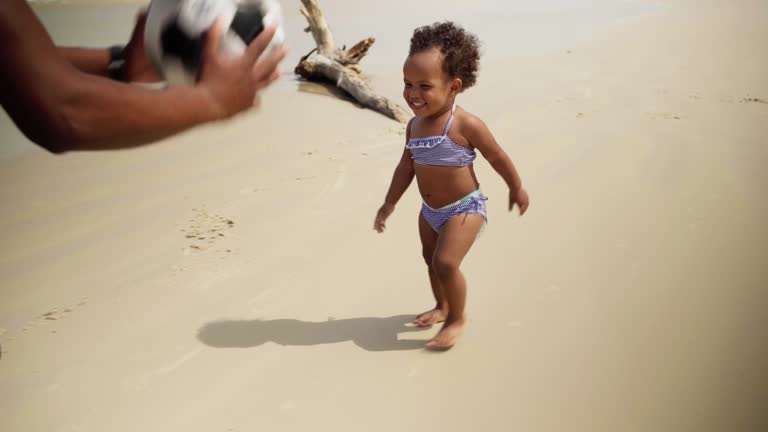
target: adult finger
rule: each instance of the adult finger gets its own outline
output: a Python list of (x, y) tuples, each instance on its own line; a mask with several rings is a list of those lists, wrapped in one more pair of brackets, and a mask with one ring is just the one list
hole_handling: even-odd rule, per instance
[(245, 60), (250, 64), (255, 63), (264, 51), (271, 41), (276, 31), (276, 26), (267, 26), (259, 35), (259, 36), (248, 45), (244, 54)]
[(205, 41), (203, 50), (204, 54), (204, 57), (207, 61), (213, 58), (216, 58), (222, 35), (222, 27), (221, 20), (217, 19), (207, 32), (205, 36)]
[(268, 80), (267, 85), (268, 85), (277, 80), (282, 76), (282, 71), (278, 69), (276, 70), (275, 70)]
[(146, 20), (148, 13), (148, 9), (145, 7), (141, 7), (143, 8), (140, 8), (136, 15), (136, 20), (137, 24), (139, 24), (143, 25)]
[(260, 61), (253, 66), (252, 72), (257, 81), (261, 81), (270, 76), (275, 70), (280, 62), (285, 58), (287, 51), (284, 47), (280, 47), (273, 52), (267, 57), (264, 60)]
[(267, 87), (275, 81), (282, 77), (283, 73), (280, 69), (275, 69), (272, 73), (267, 79), (263, 79), (257, 82), (257, 85), (259, 89)]

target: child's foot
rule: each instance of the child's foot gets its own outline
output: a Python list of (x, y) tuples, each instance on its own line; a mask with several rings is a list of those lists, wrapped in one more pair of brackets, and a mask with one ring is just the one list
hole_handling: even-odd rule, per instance
[(419, 327), (429, 327), (435, 324), (445, 321), (447, 315), (447, 311), (439, 308), (436, 308), (429, 311), (423, 313), (417, 316), (413, 323)]
[(447, 349), (453, 346), (463, 334), (465, 322), (464, 318), (451, 322), (446, 322), (438, 334), (426, 344), (426, 347), (432, 349)]

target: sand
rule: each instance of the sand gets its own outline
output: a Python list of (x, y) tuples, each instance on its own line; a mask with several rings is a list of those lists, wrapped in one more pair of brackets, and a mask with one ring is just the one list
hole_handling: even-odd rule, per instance
[[(532, 201), (524, 218), (506, 212), (504, 183), (482, 159), (476, 169), (489, 202), (489, 223), (463, 265), (468, 281), (468, 333), (452, 351), (432, 354), (421, 347), (438, 329), (415, 331), (403, 324), (432, 304), (415, 225), (420, 200), (414, 187), (406, 193), (382, 236), (370, 229), (405, 139), (401, 125), (287, 77), (264, 94), (263, 108), (228, 122), (200, 127), (152, 146), (110, 153), (47, 154), (26, 141), (3, 113), (0, 120), (0, 427), (4, 431), (472, 431), (768, 431), (768, 345), (765, 341), (768, 299), (768, 206), (763, 189), (768, 185), (768, 6), (758, 0), (550, 1), (533, 3), (475, 0), (470, 8), (454, 0), (434, 6), (343, 0), (321, 2), (340, 45), (372, 35), (378, 39), (364, 65), (376, 90), (399, 99), (401, 64), (412, 27), (448, 17), (464, 23), (483, 39), (485, 55), (479, 83), (458, 102), (484, 119), (518, 166)], [(36, 7), (59, 44), (108, 45), (127, 38), (138, 2), (74, 2)], [(283, 65), (287, 73), (313, 44), (295, 7), (286, 7), (291, 58)]]

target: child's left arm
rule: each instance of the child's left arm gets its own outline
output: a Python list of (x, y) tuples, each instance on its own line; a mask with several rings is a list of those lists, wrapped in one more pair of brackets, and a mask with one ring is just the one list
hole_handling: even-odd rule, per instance
[(502, 177), (509, 187), (509, 210), (511, 211), (516, 203), (520, 207), (520, 216), (525, 213), (529, 205), (529, 198), (527, 192), (522, 186), (522, 182), (518, 173), (513, 163), (502, 147), (498, 144), (485, 123), (474, 115), (468, 114), (462, 123), (462, 132), (472, 146), (477, 149), (490, 164), (497, 173)]

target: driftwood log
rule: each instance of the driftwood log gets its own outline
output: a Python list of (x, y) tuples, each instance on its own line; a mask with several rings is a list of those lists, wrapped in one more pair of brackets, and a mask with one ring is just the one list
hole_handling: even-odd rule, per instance
[(294, 71), (305, 79), (312, 81), (329, 81), (347, 93), (363, 106), (370, 108), (402, 123), (407, 123), (411, 116), (406, 110), (384, 97), (374, 93), (366, 81), (359, 64), (360, 60), (365, 56), (375, 39), (371, 36), (348, 49), (337, 49), (332, 34), (316, 0), (301, 0), (302, 4), (301, 12), (308, 21), (309, 27), (304, 31), (311, 32), (316, 44), (316, 48), (302, 58)]

